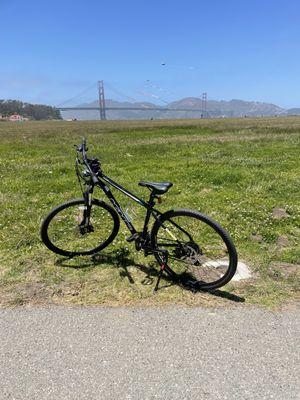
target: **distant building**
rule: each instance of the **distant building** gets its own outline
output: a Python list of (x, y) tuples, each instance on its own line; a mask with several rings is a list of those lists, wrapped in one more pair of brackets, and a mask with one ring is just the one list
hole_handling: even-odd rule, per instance
[(14, 114), (10, 116), (9, 115), (9, 119), (8, 117), (9, 121), (15, 122), (16, 121), (22, 121), (23, 119), (24, 118), (20, 115), (15, 113), (16, 114)]
[(30, 119), (25, 117), (24, 117), (16, 113), (13, 113), (15, 114), (8, 116), (10, 117), (4, 117), (2, 118), (12, 122), (27, 121)]

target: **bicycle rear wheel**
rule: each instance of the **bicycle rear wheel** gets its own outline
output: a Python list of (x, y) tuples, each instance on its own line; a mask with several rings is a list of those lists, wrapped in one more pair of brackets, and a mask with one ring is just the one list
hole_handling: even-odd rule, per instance
[(90, 223), (89, 229), (84, 231), (80, 228), (80, 224), (83, 219), (83, 213), (85, 205), (84, 199), (74, 199), (58, 206), (51, 211), (42, 223), (41, 230), (41, 238), (45, 245), (52, 251), (58, 254), (66, 256), (88, 255), (96, 253), (100, 251), (110, 244), (118, 233), (120, 223), (119, 218), (114, 209), (104, 202), (96, 199), (92, 200)]
[(157, 260), (161, 265), (162, 261), (161, 251), (168, 251), (168, 267), (173, 270), (182, 284), (195, 288), (205, 290), (214, 290), (224, 285), (230, 281), (236, 272), (237, 264), (237, 253), (234, 245), (228, 233), (217, 223), (210, 218), (198, 212), (183, 209), (179, 210), (172, 210), (165, 213), (154, 223), (151, 234), (152, 247), (157, 249), (155, 256)]

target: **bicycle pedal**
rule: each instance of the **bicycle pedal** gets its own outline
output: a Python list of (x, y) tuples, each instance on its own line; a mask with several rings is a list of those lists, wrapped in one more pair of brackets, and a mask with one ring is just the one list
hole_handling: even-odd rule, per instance
[(137, 240), (139, 237), (140, 236), (138, 232), (135, 233), (127, 238), (126, 239), (127, 242), (131, 242)]

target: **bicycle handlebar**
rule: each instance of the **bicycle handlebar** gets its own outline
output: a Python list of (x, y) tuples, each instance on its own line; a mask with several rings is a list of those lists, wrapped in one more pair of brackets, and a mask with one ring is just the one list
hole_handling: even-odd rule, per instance
[(93, 183), (95, 184), (99, 182), (97, 175), (93, 172), (89, 163), (89, 161), (86, 154), (88, 149), (87, 150), (86, 143), (87, 143), (86, 138), (83, 137), (81, 145), (80, 144), (77, 148), (77, 152), (81, 152), (82, 154), (82, 160), (85, 165), (87, 168), (92, 178)]

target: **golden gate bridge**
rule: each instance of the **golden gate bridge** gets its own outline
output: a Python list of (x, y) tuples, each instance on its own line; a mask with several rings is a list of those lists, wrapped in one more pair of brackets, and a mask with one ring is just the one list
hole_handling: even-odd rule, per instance
[[(164, 106), (150, 106), (146, 105), (140, 106), (134, 106), (123, 107), (119, 107), (107, 106), (105, 101), (104, 82), (103, 80), (98, 81), (98, 82), (98, 102), (97, 106), (63, 106), (61, 105), (73, 100), (87, 91), (91, 89), (91, 87), (89, 87), (79, 94), (66, 101), (55, 107), (57, 109), (61, 111), (65, 111), (90, 110), (95, 110), (99, 111), (99, 116), (100, 120), (106, 120), (106, 111), (157, 111), (186, 112), (201, 112), (201, 118), (207, 117), (207, 92), (202, 93), (201, 104), (201, 108), (179, 108)], [(131, 100), (136, 101), (134, 98), (121, 94)], [(161, 100), (167, 104), (167, 102), (162, 99), (158, 96), (152, 96)], [(114, 90), (119, 94), (122, 92)], [(95, 83), (91, 86), (94, 87)]]

